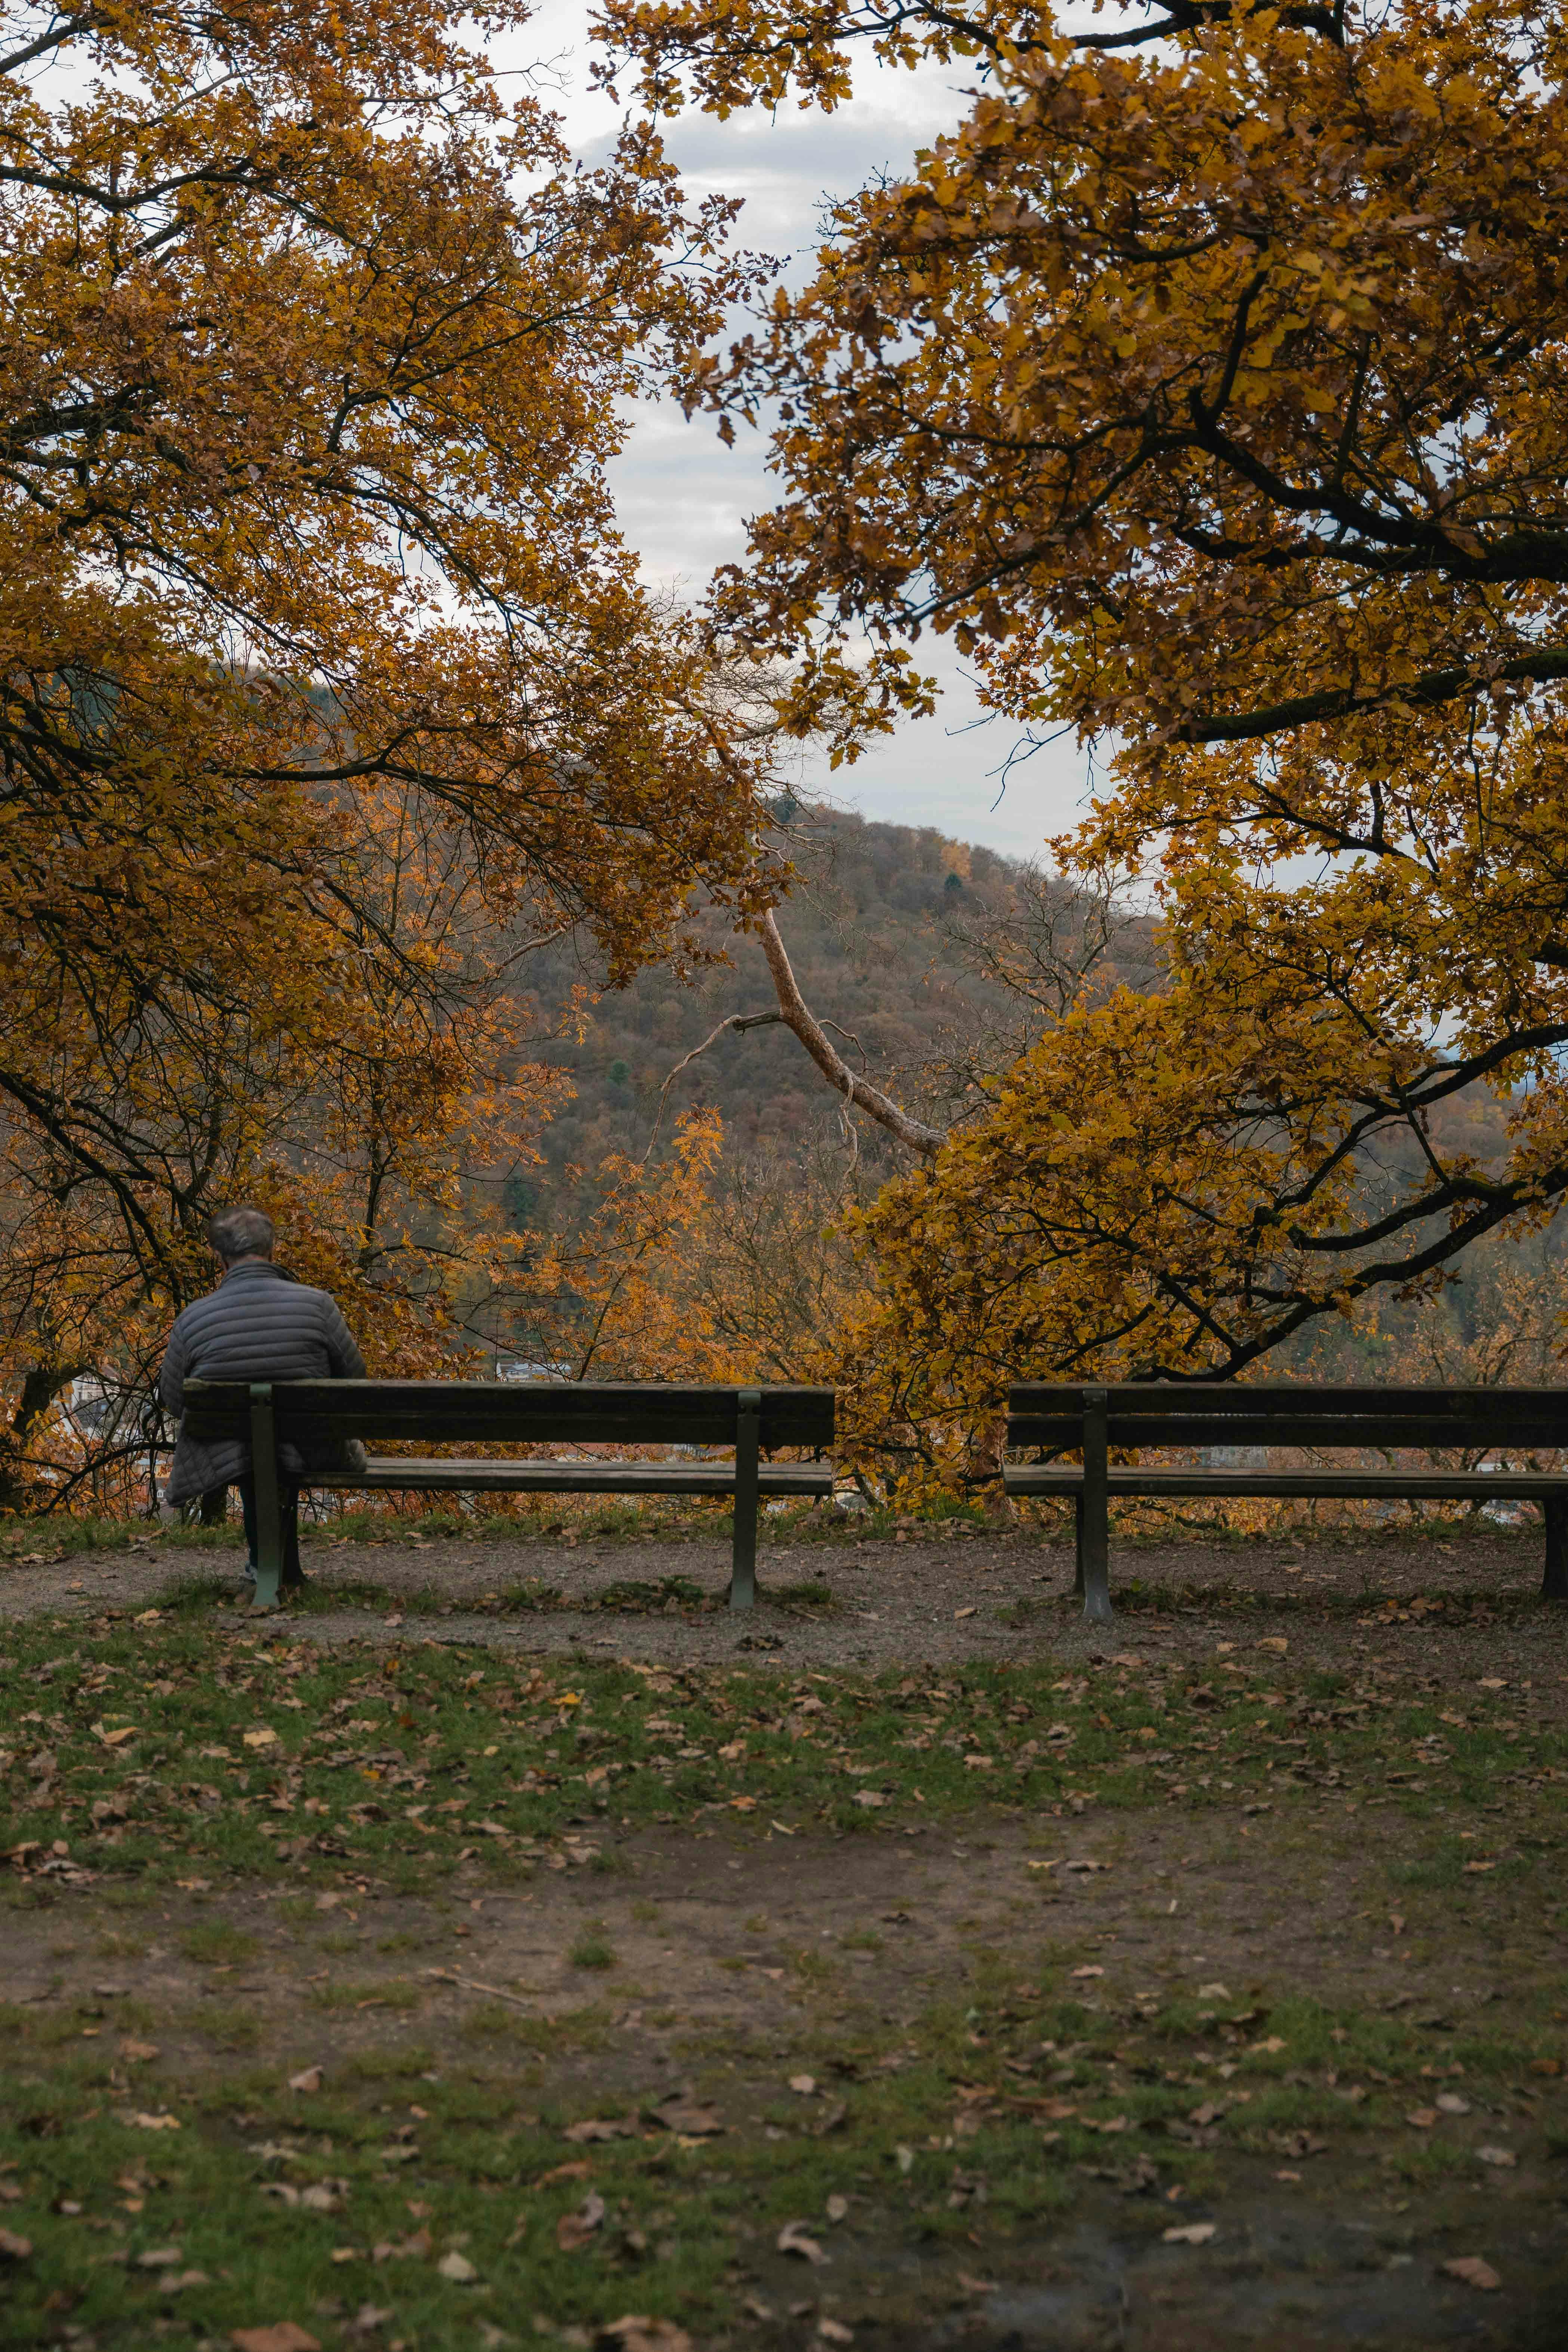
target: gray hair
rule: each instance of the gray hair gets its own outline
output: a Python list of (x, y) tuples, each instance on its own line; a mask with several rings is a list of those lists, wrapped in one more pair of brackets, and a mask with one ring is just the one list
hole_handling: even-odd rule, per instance
[(206, 1223), (205, 1234), (214, 1251), (228, 1265), (248, 1256), (270, 1256), (275, 1237), (272, 1220), (254, 1206), (242, 1205), (218, 1212)]

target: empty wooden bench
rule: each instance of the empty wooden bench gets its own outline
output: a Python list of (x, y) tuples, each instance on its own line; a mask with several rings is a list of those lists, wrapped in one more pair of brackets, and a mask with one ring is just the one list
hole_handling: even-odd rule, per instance
[(834, 1442), (835, 1398), (832, 1390), (789, 1386), (732, 1387), (617, 1383), (370, 1380), (243, 1383), (192, 1381), (184, 1384), (184, 1425), (200, 1437), (247, 1435), (257, 1487), (258, 1609), (276, 1605), (281, 1560), (279, 1443), (291, 1441), (307, 1461), (345, 1440), (440, 1444), (731, 1446), (732, 1460), (629, 1460), (573, 1455), (516, 1460), (449, 1454), (369, 1457), (364, 1469), (311, 1469), (288, 1481), (311, 1490), (466, 1492), (483, 1491), (733, 1496), (732, 1609), (749, 1609), (753, 1601), (759, 1497), (819, 1498), (832, 1494), (835, 1473), (823, 1461), (776, 1464), (764, 1458), (778, 1447), (820, 1452)]
[(1108, 1500), (1113, 1496), (1344, 1497), (1383, 1499), (1529, 1500), (1542, 1507), (1545, 1527), (1544, 1598), (1568, 1599), (1568, 1473), (1515, 1469), (1221, 1465), (1110, 1462), (1109, 1454), (1272, 1447), (1383, 1452), (1457, 1450), (1519, 1454), (1568, 1448), (1568, 1389), (1386, 1387), (1305, 1383), (1185, 1385), (1172, 1383), (1096, 1385), (1016, 1384), (1009, 1394), (1007, 1447), (1051, 1456), (1077, 1451), (1079, 1464), (1044, 1459), (1004, 1466), (1004, 1485), (1008, 1495), (1072, 1497), (1076, 1507), (1078, 1579), (1088, 1619), (1110, 1621)]

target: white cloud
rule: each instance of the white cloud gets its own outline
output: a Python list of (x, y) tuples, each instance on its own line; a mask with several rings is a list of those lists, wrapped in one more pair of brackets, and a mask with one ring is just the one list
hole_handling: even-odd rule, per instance
[[(970, 68), (925, 67), (913, 73), (881, 68), (864, 55), (858, 62), (854, 100), (831, 117), (790, 106), (772, 119), (756, 110), (719, 120), (694, 113), (666, 126), (667, 143), (694, 198), (715, 191), (745, 199), (738, 234), (743, 245), (779, 256), (792, 279), (804, 275), (820, 236), (822, 204), (851, 194), (879, 170), (903, 170), (914, 151), (961, 118)], [(976, 728), (977, 706), (956, 657), (942, 641), (924, 637), (914, 650), (920, 666), (941, 679), (942, 699), (934, 719), (907, 725), (849, 768), (829, 774), (825, 761), (805, 771), (805, 786), (878, 818), (926, 825), (1023, 856), (1037, 854), (1047, 835), (1069, 826), (1089, 786), (1088, 760), (1069, 742), (1049, 746), (1001, 780), (1015, 734), (1002, 721)], [(744, 560), (747, 518), (773, 503), (765, 436), (742, 432), (726, 450), (708, 418), (686, 419), (666, 404), (640, 409), (612, 473), (622, 526), (650, 579), (696, 597), (719, 564)], [(614, 139), (618, 114), (602, 91), (590, 88), (586, 0), (543, 0), (521, 47), (495, 58), (503, 67), (551, 61), (556, 106), (574, 147), (590, 160)]]

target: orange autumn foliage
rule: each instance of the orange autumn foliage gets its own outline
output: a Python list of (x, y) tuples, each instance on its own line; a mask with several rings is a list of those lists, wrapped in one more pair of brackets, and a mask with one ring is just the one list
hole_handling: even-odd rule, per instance
[(490, 74), (482, 42), (527, 20), (521, 0), (377, 0), (338, 13), (290, 0), (96, 0), (89, 9), (0, 0), (0, 1373), (11, 1405), (11, 1490), (68, 1381), (88, 1366), (135, 1404), (161, 1327), (207, 1275), (202, 1221), (236, 1192), (264, 1196), (283, 1217), (286, 1251), (336, 1287), (383, 1361), (425, 1362), (455, 1309), (498, 1276), (458, 1171), (524, 1160), (551, 1091), (509, 1008), (527, 941), (585, 922), (613, 978), (679, 940), (692, 891), (740, 904), (752, 892), (753, 776), (709, 711), (710, 659), (680, 619), (650, 604), (616, 530), (605, 469), (620, 442), (622, 404), (690, 356), (739, 283), (721, 250), (731, 207), (688, 208), (654, 135), (632, 130), (596, 169), (575, 166), (537, 97)]

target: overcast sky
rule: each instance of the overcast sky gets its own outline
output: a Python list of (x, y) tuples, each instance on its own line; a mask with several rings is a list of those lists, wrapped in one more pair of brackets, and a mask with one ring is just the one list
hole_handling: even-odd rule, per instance
[[(962, 115), (963, 68), (889, 72), (861, 59), (854, 103), (831, 117), (791, 109), (772, 121), (759, 110), (722, 121), (695, 113), (667, 126), (667, 141), (693, 197), (715, 191), (745, 198), (737, 236), (744, 246), (794, 259), (789, 275), (798, 279), (809, 261), (823, 201), (851, 193), (881, 168), (902, 172), (913, 152)], [(948, 641), (923, 636), (915, 650), (920, 667), (941, 677), (944, 691), (936, 719), (904, 728), (850, 769), (807, 771), (805, 784), (871, 816), (936, 826), (951, 836), (1026, 856), (1070, 822), (1088, 782), (1088, 761), (1070, 740), (1037, 752), (1003, 784), (999, 772), (1016, 737), (1002, 722), (974, 727), (975, 703)], [(639, 415), (614, 476), (622, 524), (649, 578), (698, 597), (717, 563), (743, 557), (746, 518), (773, 502), (763, 436), (742, 432), (731, 450), (719, 442), (712, 421), (665, 406)], [(553, 59), (561, 85), (553, 99), (576, 149), (590, 160), (614, 133), (616, 112), (603, 95), (589, 90), (585, 0), (543, 0), (515, 63)]]

